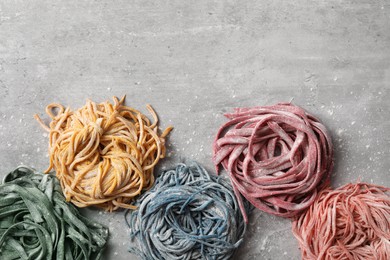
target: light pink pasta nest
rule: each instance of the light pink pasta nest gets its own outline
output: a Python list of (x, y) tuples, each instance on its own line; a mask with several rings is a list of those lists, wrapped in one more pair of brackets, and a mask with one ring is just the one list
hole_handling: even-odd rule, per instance
[(328, 189), (322, 191), (316, 200), (307, 211), (293, 222), (293, 232), (299, 242), (302, 256), (302, 259), (316, 259), (320, 260), (331, 259), (365, 259), (386, 260), (390, 259), (390, 188), (383, 187), (364, 183), (346, 184), (334, 190)]

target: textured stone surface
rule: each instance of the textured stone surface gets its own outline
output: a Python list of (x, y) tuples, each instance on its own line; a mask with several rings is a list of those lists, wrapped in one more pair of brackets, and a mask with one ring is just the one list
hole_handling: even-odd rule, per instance
[[(169, 137), (168, 158), (160, 163), (159, 168), (168, 168), (185, 159), (195, 159), (212, 170), (211, 145), (216, 129), (225, 121), (222, 114), (237, 106), (270, 105), (277, 102), (291, 100), (319, 117), (330, 130), (335, 144), (336, 164), (332, 182), (334, 186), (358, 180), (390, 186), (390, 137), (390, 4), (386, 0), (300, 1), (266, 0), (262, 1), (110, 1), (72, 1), (46, 0), (27, 1), (1, 0), (0, 5), (0, 178), (21, 163), (43, 171), (48, 165), (47, 148), (47, 136), (31, 116), (35, 113), (43, 115), (46, 104), (56, 101), (76, 109), (84, 104), (86, 97), (101, 102), (114, 96), (127, 95), (127, 105), (135, 107), (146, 113), (145, 103), (151, 103), (159, 114), (162, 128), (171, 124), (176, 127)], [(245, 242), (234, 259), (300, 259), (298, 245), (290, 230), (290, 221), (265, 214), (255, 210), (252, 215)], [(137, 259), (126, 251), (130, 245), (122, 211), (113, 214), (90, 210), (83, 210), (91, 217), (104, 223), (110, 228), (111, 236), (105, 259)]]

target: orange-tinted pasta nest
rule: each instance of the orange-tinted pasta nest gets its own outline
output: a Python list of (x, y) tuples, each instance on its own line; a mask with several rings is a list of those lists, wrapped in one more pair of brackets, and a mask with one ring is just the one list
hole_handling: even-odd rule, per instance
[(63, 190), (66, 199), (79, 207), (95, 206), (103, 208), (108, 211), (124, 208), (135, 209), (132, 203), (133, 199), (143, 191), (149, 189), (154, 183), (153, 169), (160, 159), (165, 157), (165, 137), (173, 127), (168, 127), (160, 136), (158, 132), (157, 116), (151, 106), (146, 106), (154, 118), (153, 123), (139, 111), (123, 104), (124, 98), (119, 100), (114, 96), (114, 104), (107, 102), (97, 104), (88, 100), (85, 106), (75, 111), (56, 103), (48, 105), (46, 111), (52, 120), (48, 128), (36, 114), (35, 118), (49, 131), (49, 145), (50, 165), (46, 172), (54, 168)]
[(355, 184), (348, 184), (334, 190), (328, 189), (322, 191), (316, 200), (307, 211), (293, 222), (293, 232), (299, 242), (302, 255), (302, 259), (372, 259), (385, 260), (390, 259), (390, 188), (364, 183), (357, 183)]

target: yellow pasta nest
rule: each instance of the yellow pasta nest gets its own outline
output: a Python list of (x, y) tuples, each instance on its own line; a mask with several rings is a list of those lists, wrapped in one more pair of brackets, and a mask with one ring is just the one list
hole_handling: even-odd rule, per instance
[(120, 101), (114, 96), (114, 105), (108, 101), (98, 104), (88, 100), (85, 106), (75, 111), (56, 103), (49, 104), (45, 110), (52, 120), (49, 126), (45, 125), (38, 115), (34, 116), (49, 133), (49, 145), (50, 165), (46, 173), (54, 168), (63, 190), (66, 199), (79, 207), (95, 206), (111, 211), (121, 208), (135, 209), (137, 207), (131, 204), (134, 198), (144, 190), (150, 189), (154, 182), (153, 170), (159, 159), (165, 157), (165, 138), (173, 127), (169, 127), (159, 136), (157, 124), (158, 118), (151, 106), (147, 104), (147, 108), (153, 116), (153, 123), (144, 115), (137, 110), (123, 104), (125, 96)]

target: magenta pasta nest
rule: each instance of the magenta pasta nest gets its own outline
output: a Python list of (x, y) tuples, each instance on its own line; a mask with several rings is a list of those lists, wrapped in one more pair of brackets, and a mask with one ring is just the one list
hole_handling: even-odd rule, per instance
[(216, 136), (213, 146), (213, 159), (218, 172), (220, 164), (228, 173), (236, 195), (243, 210), (241, 195), (257, 208), (271, 214), (283, 217), (294, 217), (312, 204), (319, 190), (329, 184), (330, 174), (333, 168), (333, 148), (330, 136), (326, 128), (318, 119), (301, 108), (290, 103), (281, 103), (271, 106), (263, 106), (248, 108), (238, 108), (232, 113), (224, 115), (230, 120), (220, 128)]

